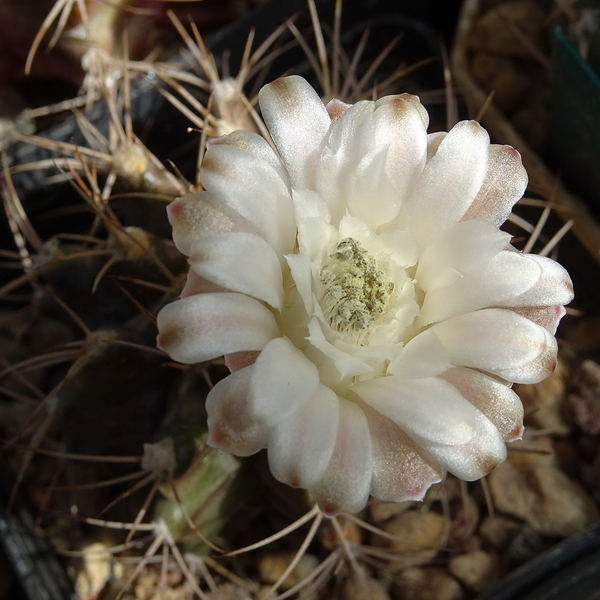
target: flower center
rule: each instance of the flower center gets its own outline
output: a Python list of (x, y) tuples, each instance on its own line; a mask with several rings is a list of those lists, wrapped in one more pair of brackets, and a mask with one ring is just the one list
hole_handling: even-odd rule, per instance
[(378, 319), (385, 311), (394, 290), (394, 284), (382, 269), (377, 260), (367, 252), (361, 244), (349, 236), (339, 242), (334, 253), (329, 256), (320, 273), (320, 280), (325, 288), (321, 305), (325, 316), (334, 330), (352, 335), (357, 344), (365, 344), (368, 335)]

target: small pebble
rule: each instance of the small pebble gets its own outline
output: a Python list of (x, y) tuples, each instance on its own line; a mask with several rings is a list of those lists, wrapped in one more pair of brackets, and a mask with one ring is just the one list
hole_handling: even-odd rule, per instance
[(488, 587), (499, 577), (499, 563), (496, 555), (480, 550), (471, 552), (453, 557), (449, 563), (449, 572), (473, 592), (480, 593)]

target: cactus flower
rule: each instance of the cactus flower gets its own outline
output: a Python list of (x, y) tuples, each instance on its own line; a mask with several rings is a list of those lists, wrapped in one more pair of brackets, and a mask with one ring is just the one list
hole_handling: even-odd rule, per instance
[(182, 298), (164, 307), (158, 316), (158, 345), (177, 361), (192, 364), (224, 355), (231, 374), (217, 384), (208, 396), (209, 445), (243, 457), (267, 448), (271, 473), (280, 481), (309, 490), (325, 514), (361, 511), (370, 495), (385, 501), (419, 500), (447, 471), (469, 482), (484, 476), (506, 458), (506, 443), (522, 436), (523, 409), (511, 383), (536, 383), (551, 373), (556, 362), (555, 330), (573, 291), (567, 271), (549, 258), (519, 252), (510, 245), (510, 235), (499, 229), (526, 188), (527, 178), (518, 153), (512, 147), (490, 144), (488, 133), (475, 121), (461, 121), (448, 132), (427, 134), (428, 114), (416, 96), (405, 94), (349, 105), (334, 99), (325, 106), (306, 80), (294, 76), (277, 80), (260, 90), (259, 105), (277, 152), (258, 134), (240, 130), (212, 141), (200, 171), (205, 190), (179, 198), (168, 207), (176, 246), (189, 257), (190, 271)]

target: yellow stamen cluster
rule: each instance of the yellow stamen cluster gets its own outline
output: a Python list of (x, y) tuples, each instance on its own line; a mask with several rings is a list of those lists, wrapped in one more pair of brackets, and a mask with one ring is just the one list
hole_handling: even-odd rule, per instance
[(374, 257), (369, 254), (359, 242), (350, 237), (342, 239), (321, 270), (320, 279), (325, 288), (322, 303), (322, 309), (332, 328), (338, 331), (352, 334), (359, 343), (364, 343), (377, 318), (383, 314), (394, 290), (394, 283), (390, 281)]

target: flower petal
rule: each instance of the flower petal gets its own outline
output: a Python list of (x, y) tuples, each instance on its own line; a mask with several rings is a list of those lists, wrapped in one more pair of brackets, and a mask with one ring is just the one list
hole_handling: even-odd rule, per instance
[(461, 367), (456, 367), (443, 374), (441, 378), (450, 383), (459, 390), (462, 395), (486, 416), (498, 430), (506, 441), (513, 441), (520, 438), (523, 430), (523, 406), (517, 394), (506, 385), (482, 373)]
[(296, 411), (313, 395), (319, 384), (319, 376), (317, 368), (307, 357), (286, 338), (279, 337), (270, 341), (264, 348), (254, 364), (254, 368), (249, 391), (249, 401), (253, 417), (267, 421), (271, 427), (287, 418)]
[(186, 298), (190, 296), (205, 293), (227, 292), (228, 290), (204, 278), (199, 276), (190, 269), (187, 276), (186, 282), (180, 296), (182, 298)]
[(176, 301), (164, 307), (157, 316), (158, 334), (157, 345), (175, 360), (187, 364), (205, 361), (236, 351), (260, 350), (272, 339), (278, 335), (278, 329), (273, 315), (270, 310), (257, 301), (244, 295), (235, 293), (208, 293), (192, 296)]
[[(375, 137), (381, 139), (375, 144), (388, 147), (385, 170), (393, 183), (396, 192), (398, 204), (396, 210), (410, 192), (416, 177), (424, 167), (427, 156), (427, 129), (429, 118), (427, 112), (417, 97), (409, 94), (402, 94), (395, 96), (387, 96), (377, 101), (374, 115), (375, 125)], [(386, 222), (388, 214), (380, 217), (381, 222)], [(382, 209), (376, 204), (372, 209)]]
[(431, 326), (450, 355), (453, 364), (490, 372), (509, 381), (519, 383), (536, 383), (551, 374), (556, 364), (556, 342), (553, 336), (544, 328), (510, 310), (496, 309), (485, 309), (455, 317)]
[(218, 206), (214, 198), (206, 191), (187, 194), (170, 203), (167, 208), (168, 218), (173, 230), (173, 240), (176, 246), (181, 253), (189, 256), (192, 244), (201, 236), (218, 233), (237, 231), (252, 231), (252, 226), (237, 214), (223, 206)]
[(240, 149), (248, 152), (270, 165), (279, 175), (283, 181), (287, 181), (288, 177), (287, 172), (271, 146), (262, 136), (250, 131), (240, 129), (228, 134), (209, 141), (207, 146), (212, 147), (218, 145), (223, 145), (234, 146)]
[(435, 333), (430, 328), (420, 333), (409, 341), (396, 359), (391, 362), (388, 368), (389, 374), (412, 379), (437, 376), (444, 372), (451, 367), (450, 356)]
[(491, 145), (489, 152), (489, 165), (482, 185), (473, 202), (464, 215), (463, 220), (475, 219), (488, 221), (498, 226), (504, 223), (510, 214), (513, 206), (523, 195), (527, 187), (528, 179), (525, 169), (522, 164), (520, 155), (514, 148), (504, 145)]
[(509, 306), (513, 304), (520, 305), (518, 299), (531, 290), (536, 289), (543, 271), (537, 261), (531, 260), (531, 256), (511, 251), (502, 251), (476, 272), (465, 274), (451, 285), (428, 292), (422, 306), (422, 318), (425, 323), (431, 323), (483, 308), (490, 307)]
[(446, 446), (439, 444), (424, 445), (425, 450), (446, 469), (457, 477), (466, 481), (474, 481), (490, 473), (495, 467), (506, 459), (506, 446), (503, 439), (498, 430), (481, 412), (476, 410), (474, 435), (468, 443), (463, 445), (450, 445)]
[(549, 258), (533, 254), (526, 254), (527, 257), (538, 264), (542, 271), (540, 277), (535, 286), (533, 286), (525, 292), (508, 302), (505, 302), (501, 305), (514, 307), (537, 306), (564, 305), (570, 303), (574, 296), (573, 284), (566, 270), (557, 262)]
[(547, 307), (531, 307), (511, 308), (509, 309), (523, 316), (537, 324), (547, 329), (551, 334), (555, 335), (559, 322), (566, 313), (564, 306), (549, 306)]
[(252, 225), (259, 234), (281, 254), (290, 252), (294, 246), (295, 228), (291, 196), (287, 183), (270, 163), (250, 152), (234, 145), (224, 144), (216, 144), (208, 149), (201, 168), (202, 185), (229, 211), (236, 213)]
[(310, 187), (312, 177), (320, 149), (331, 124), (328, 112), (315, 90), (300, 76), (291, 76), (278, 79), (262, 88), (259, 93), (259, 102), (263, 118), (288, 171), (294, 188), (299, 189)]
[(444, 470), (394, 423), (367, 405), (363, 405), (363, 409), (367, 418), (371, 437), (373, 460), (373, 478), (371, 488), (371, 494), (379, 500), (401, 502), (412, 500), (422, 500), (428, 488), (442, 479)]
[(416, 442), (427, 447), (431, 444), (448, 445), (464, 445), (471, 440), (475, 432), (476, 409), (452, 386), (445, 381), (434, 377), (419, 379), (408, 379), (393, 375), (354, 384), (351, 389), (370, 406), (395, 423)]
[(207, 396), (206, 407), (208, 418), (209, 435), (207, 443), (211, 446), (225, 452), (240, 456), (248, 456), (254, 454), (266, 446), (268, 429), (266, 424), (252, 417), (249, 412), (247, 398), (250, 379), (253, 367), (248, 366), (230, 375), (217, 383)]
[[(450, 228), (424, 249), (420, 257), (417, 271), (415, 276), (421, 289), (427, 292), (447, 286), (468, 273), (476, 272), (507, 246), (511, 238), (510, 234), (501, 231), (488, 223), (480, 221), (467, 221), (458, 223)], [(477, 277), (481, 279), (483, 275), (478, 272)]]
[(331, 459), (320, 481), (312, 487), (310, 491), (324, 513), (331, 516), (341, 512), (356, 513), (363, 509), (368, 499), (372, 478), (372, 453), (370, 436), (367, 420), (363, 411), (354, 402), (339, 398), (339, 416), (337, 437)]
[(488, 167), (489, 137), (486, 131), (475, 121), (462, 121), (455, 125), (441, 142), (435, 154), (426, 164), (409, 198), (403, 207), (400, 223), (401, 228), (410, 230), (423, 247), (432, 239), (461, 219), (480, 189)]
[(218, 234), (199, 238), (191, 247), (190, 260), (191, 268), (199, 275), (227, 289), (245, 294), (266, 302), (276, 309), (281, 309), (284, 295), (280, 261), (272, 247), (262, 238), (254, 234), (238, 232)]
[(339, 402), (336, 394), (329, 388), (320, 384), (315, 392), (296, 412), (270, 429), (268, 439), (268, 455), (270, 468), (275, 478), (294, 487), (309, 488), (318, 482), (330, 461), (337, 436), (339, 413)]

